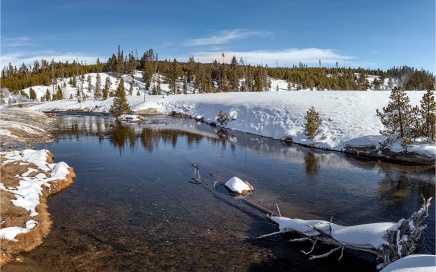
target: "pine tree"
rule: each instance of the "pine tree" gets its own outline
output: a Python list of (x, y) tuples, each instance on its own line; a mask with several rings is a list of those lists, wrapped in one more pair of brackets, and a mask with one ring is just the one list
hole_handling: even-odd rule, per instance
[(101, 93), (101, 77), (99, 73), (97, 73), (96, 78), (96, 84), (95, 88), (94, 97), (97, 99), (101, 98), (102, 94)]
[(421, 132), (422, 136), (424, 136), (434, 141), (435, 140), (436, 120), (436, 105), (434, 95), (432, 91), (428, 90), (423, 96), (420, 102), (421, 102), (420, 116), (422, 121), (421, 128)]
[(415, 120), (413, 120), (412, 111), (413, 110), (410, 104), (410, 101), (406, 93), (403, 89), (395, 87), (391, 92), (389, 99), (392, 100), (388, 103), (387, 107), (383, 107), (383, 111), (376, 110), (377, 115), (381, 121), (384, 126), (384, 130), (379, 131), (381, 134), (388, 137), (387, 141), (388, 143), (397, 140), (399, 137), (404, 139), (408, 138), (410, 139), (414, 137), (413, 133), (414, 129)]
[(322, 119), (317, 111), (316, 111), (314, 107), (312, 106), (306, 113), (305, 117), (304, 115), (305, 121), (305, 126), (306, 136), (308, 136), (308, 139), (313, 140), (322, 122)]
[(51, 99), (51, 95), (49, 89), (46, 90), (45, 99), (46, 101), (50, 101)]
[(130, 83), (129, 91), (129, 95), (132, 96), (133, 94), (134, 87), (133, 82), (133, 80), (131, 80)]
[(57, 91), (55, 97), (56, 95), (56, 100), (62, 100), (63, 98), (63, 94), (62, 90), (58, 84), (58, 86)]
[(178, 63), (176, 59), (174, 59), (169, 69), (167, 76), (168, 81), (170, 90), (173, 94), (176, 94), (176, 89), (177, 91), (176, 85), (179, 74), (179, 67)]
[(127, 102), (123, 78), (121, 78), (118, 87), (116, 91), (115, 97), (113, 101), (113, 103), (110, 109), (110, 113), (117, 118), (123, 114), (126, 114), (131, 112), (130, 107), (128, 103)]
[(109, 76), (107, 76), (105, 80), (105, 86), (103, 90), (103, 99), (105, 100), (109, 97), (109, 93), (111, 85), (111, 81)]
[(30, 88), (29, 93), (29, 95), (30, 99), (35, 100), (37, 99), (37, 95), (34, 89), (32, 88)]
[(183, 94), (187, 94), (188, 89), (187, 82), (187, 77), (183, 77)]
[(92, 88), (92, 80), (91, 75), (88, 75), (87, 80), (88, 86), (88, 90), (91, 94)]

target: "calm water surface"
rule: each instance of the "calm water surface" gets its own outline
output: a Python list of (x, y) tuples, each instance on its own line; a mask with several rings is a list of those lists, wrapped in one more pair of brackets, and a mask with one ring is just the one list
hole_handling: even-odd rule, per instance
[[(74, 168), (77, 176), (72, 186), (65, 191), (49, 199), (49, 208), (54, 224), (51, 232), (42, 245), (24, 255), (23, 263), (12, 263), (4, 267), (2, 271), (375, 271), (376, 262), (374, 256), (349, 252), (338, 262), (339, 251), (327, 258), (311, 261), (300, 250), (310, 250), (311, 243), (286, 243), (278, 236), (263, 240), (255, 237), (278, 230), (266, 218), (265, 213), (277, 212), (277, 205), (283, 216), (294, 218), (333, 220), (336, 224), (350, 225), (397, 220), (408, 217), (421, 206), (421, 193), (426, 197), (433, 196), (435, 191), (434, 168), (401, 165), (358, 160), (339, 153), (311, 150), (295, 145), (287, 146), (276, 140), (229, 131), (227, 137), (223, 137), (213, 128), (191, 120), (166, 117), (147, 117), (147, 124), (129, 124), (121, 126), (114, 123), (113, 118), (102, 116), (75, 116), (65, 115), (60, 117), (60, 131), (56, 136), (56, 143), (37, 148), (48, 148), (55, 156), (55, 162), (64, 161)], [(221, 186), (214, 187), (214, 182), (223, 183), (234, 176), (249, 181), (256, 191), (247, 197), (233, 197)], [(417, 253), (435, 253), (435, 205), (431, 204), (428, 228), (421, 239)], [(331, 250), (329, 246), (318, 246), (315, 254), (321, 254)], [(191, 183), (198, 174), (202, 184)], [(195, 173), (192, 163), (198, 164), (200, 171)]]

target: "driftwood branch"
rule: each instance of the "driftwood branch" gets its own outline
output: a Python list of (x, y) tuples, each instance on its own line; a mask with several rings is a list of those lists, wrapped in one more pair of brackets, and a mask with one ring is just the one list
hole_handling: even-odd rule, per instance
[[(423, 230), (428, 226), (423, 223), (428, 215), (428, 211), (432, 198), (426, 199), (422, 196), (423, 200), (423, 204), (421, 208), (415, 212), (407, 219), (402, 219), (397, 223), (385, 223), (393, 225), (387, 231), (385, 235), (376, 236), (384, 242), (381, 246), (376, 247), (372, 244), (365, 244), (365, 245), (347, 242), (334, 237), (335, 229), (346, 228), (332, 223), (332, 217), (329, 222), (321, 221), (313, 225), (313, 220), (311, 221), (296, 219), (292, 219), (280, 217), (269, 217), (279, 225), (280, 230), (273, 233), (260, 236), (262, 238), (278, 234), (283, 234), (291, 232), (296, 232), (301, 234), (304, 238), (288, 240), (291, 242), (297, 242), (301, 241), (314, 240), (311, 250), (307, 252), (301, 251), (307, 255), (312, 253), (318, 241), (327, 244), (335, 246), (332, 250), (323, 254), (311, 256), (310, 260), (326, 257), (341, 249), (341, 254), (338, 261), (342, 259), (344, 250), (349, 249), (371, 253), (377, 256), (377, 259), (383, 260), (376, 268), (381, 269), (385, 267), (390, 263), (398, 259), (411, 254), (416, 249)], [(285, 223), (294, 220), (294, 224), (298, 224), (300, 231), (297, 231), (287, 226), (280, 226), (281, 222), (285, 225)], [(307, 230), (301, 230), (301, 222), (312, 222), (312, 223), (306, 224)]]

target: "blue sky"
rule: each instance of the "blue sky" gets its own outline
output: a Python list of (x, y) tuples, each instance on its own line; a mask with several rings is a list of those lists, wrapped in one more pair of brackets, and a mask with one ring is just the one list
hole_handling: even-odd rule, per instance
[(131, 0), (79, 0), (75, 1), (55, 0), (1, 0), (1, 64), (2, 68), (10, 62), (14, 65), (33, 64), (34, 59), (77, 60), (94, 64), (97, 58), (103, 61), (117, 52), (118, 44), (127, 53), (137, 51), (140, 56), (151, 47), (159, 55), (159, 59), (176, 59), (181, 62), (187, 62), (190, 55), (200, 62), (222, 61), (222, 52), (227, 63), (235, 55), (238, 60), (242, 58), (253, 65), (261, 64), (271, 66), (291, 67), (301, 62), (310, 66), (319, 66), (319, 59), (323, 66), (334, 67), (337, 61), (340, 66), (388, 69), (397, 66), (406, 65), (435, 72), (435, 0), (407, 0), (324, 0), (184, 0), (135, 1)]

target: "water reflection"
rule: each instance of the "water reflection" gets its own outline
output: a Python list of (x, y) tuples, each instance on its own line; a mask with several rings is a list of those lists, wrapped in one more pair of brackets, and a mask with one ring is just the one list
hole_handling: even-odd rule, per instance
[(314, 154), (313, 152), (309, 152), (305, 155), (304, 159), (304, 163), (306, 168), (306, 172), (309, 177), (313, 177), (317, 174), (320, 167), (320, 165), (318, 159)]

